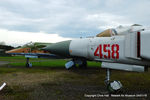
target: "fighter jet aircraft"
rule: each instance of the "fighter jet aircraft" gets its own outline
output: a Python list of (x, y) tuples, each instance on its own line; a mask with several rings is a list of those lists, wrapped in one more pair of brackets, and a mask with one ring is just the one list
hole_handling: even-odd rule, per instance
[(150, 33), (149, 29), (140, 25), (134, 24), (136, 25), (129, 26), (123, 27), (125, 26), (120, 26), (116, 28), (108, 29), (98, 34), (96, 37), (82, 38), (54, 43), (46, 46), (41, 50), (47, 51), (57, 56), (68, 58), (72, 58), (72, 60), (66, 63), (65, 66), (68, 69), (78, 64), (82, 67), (86, 67), (87, 63), (85, 62), (88, 60), (93, 61), (97, 61), (102, 62), (101, 67), (106, 69), (106, 78), (105, 82), (108, 88), (108, 90), (112, 92), (120, 90), (122, 87), (122, 83), (121, 85), (120, 81), (116, 81), (110, 82), (110, 69), (120, 70), (129, 71), (143, 72), (147, 70), (150, 65), (150, 50), (149, 43)]
[(34, 42), (30, 42), (26, 44), (21, 47), (7, 51), (6, 52), (7, 54), (16, 55), (25, 55), (26, 59), (27, 57), (26, 62), (26, 67), (31, 67), (32, 64), (29, 62), (29, 58), (61, 58), (63, 57), (59, 57), (53, 54), (51, 54), (47, 51), (41, 50), (41, 48), (45, 47), (53, 43), (48, 43)]

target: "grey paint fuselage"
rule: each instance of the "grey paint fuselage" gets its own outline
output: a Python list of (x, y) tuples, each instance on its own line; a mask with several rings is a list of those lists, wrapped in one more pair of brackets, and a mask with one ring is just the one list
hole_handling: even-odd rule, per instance
[[(141, 65), (145, 66), (150, 65), (150, 64), (149, 60), (145, 60), (138, 58), (140, 59), (134, 59), (127, 57), (126, 58), (125, 51), (125, 37), (123, 36), (115, 36), (111, 37), (101, 37), (87, 38), (83, 38), (74, 40), (70, 40), (56, 43), (50, 45), (44, 48), (46, 50), (51, 52), (52, 53), (57, 55), (66, 57), (71, 58), (75, 57), (89, 59), (87, 60), (100, 61), (106, 62), (121, 63), (126, 64)], [(96, 49), (100, 44), (118, 44), (120, 46), (119, 53), (119, 59), (115, 59), (109, 58), (111, 59), (99, 58), (98, 56), (94, 56), (94, 53)], [(105, 54), (104, 51), (103, 53)]]

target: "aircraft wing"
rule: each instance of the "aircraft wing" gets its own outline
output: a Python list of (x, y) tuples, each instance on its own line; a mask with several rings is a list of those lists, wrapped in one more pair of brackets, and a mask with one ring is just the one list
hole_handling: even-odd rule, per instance
[(112, 69), (118, 70), (129, 71), (142, 72), (143, 72), (147, 71), (147, 67), (139, 65), (134, 65), (126, 64), (114, 63), (106, 62), (102, 62), (101, 68)]
[(64, 59), (64, 57), (53, 54), (43, 53), (9, 53), (7, 54), (16, 55), (22, 55), (26, 57), (27, 58), (44, 58), (57, 59)]

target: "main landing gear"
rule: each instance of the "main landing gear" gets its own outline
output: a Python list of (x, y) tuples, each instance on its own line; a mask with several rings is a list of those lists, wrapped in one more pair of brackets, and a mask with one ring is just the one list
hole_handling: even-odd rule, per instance
[(29, 58), (27, 58), (26, 61), (26, 66), (27, 68), (31, 68), (32, 67), (32, 63), (29, 62)]
[(87, 67), (87, 63), (86, 59), (72, 59), (72, 60), (66, 63), (65, 65), (66, 69), (74, 68), (78, 68), (76, 66), (78, 63), (79, 67), (80, 68), (86, 69)]
[(87, 61), (84, 59), (82, 59), (81, 62), (81, 64), (79, 64), (79, 68), (81, 68), (86, 69), (87, 67)]
[(115, 80), (111, 82), (110, 81), (110, 73), (111, 75), (110, 69), (106, 69), (106, 80), (104, 81), (106, 85), (109, 92), (111, 93), (115, 93), (121, 90), (123, 86), (122, 85), (120, 81)]

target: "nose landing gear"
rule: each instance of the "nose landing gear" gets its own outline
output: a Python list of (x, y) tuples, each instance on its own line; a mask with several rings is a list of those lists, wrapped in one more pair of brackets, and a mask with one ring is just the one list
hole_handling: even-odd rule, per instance
[(110, 69), (106, 69), (106, 80), (104, 81), (107, 87), (107, 90), (111, 93), (115, 93), (122, 89), (123, 86), (122, 85), (120, 81), (115, 80), (111, 82), (110, 81)]

